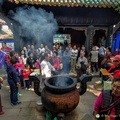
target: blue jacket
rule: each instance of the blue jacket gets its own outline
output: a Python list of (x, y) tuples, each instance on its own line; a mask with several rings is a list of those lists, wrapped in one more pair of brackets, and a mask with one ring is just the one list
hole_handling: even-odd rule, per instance
[(19, 82), (18, 77), (16, 70), (13, 65), (9, 65), (7, 69), (8, 79), (7, 77), (8, 83), (14, 83)]

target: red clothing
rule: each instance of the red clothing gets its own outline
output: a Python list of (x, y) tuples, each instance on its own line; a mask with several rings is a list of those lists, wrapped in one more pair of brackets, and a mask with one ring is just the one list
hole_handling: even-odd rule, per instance
[[(14, 65), (16, 69), (19, 67), (23, 68), (24, 67), (24, 63), (22, 59), (22, 64), (21, 64), (18, 62)], [(11, 65), (11, 63), (12, 62), (8, 61), (8, 65)], [(19, 59), (18, 58), (18, 60), (19, 60)]]
[[(23, 68), (24, 66), (24, 64), (17, 63), (13, 66), (17, 69), (19, 67)], [(8, 61), (8, 65), (12, 65), (10, 61)]]
[(31, 72), (31, 70), (29, 69), (24, 69), (23, 72), (23, 78), (25, 79), (29, 79), (29, 75)]
[[(13, 66), (17, 69), (19, 67), (23, 68), (24, 66), (24, 64), (17, 63)], [(8, 61), (8, 65), (12, 65), (10, 61)]]
[[(113, 74), (113, 77), (120, 77), (120, 70), (118, 69), (119, 70), (115, 70)], [(113, 69), (117, 67), (114, 65), (112, 66), (111, 67), (108, 71), (109, 72)]]
[(7, 54), (6, 59), (4, 60), (8, 60), (8, 56), (10, 52), (11, 50), (12, 52), (12, 49), (8, 47), (4, 47), (6, 48), (1, 48), (1, 50)]
[(113, 77), (120, 77), (120, 70), (116, 70), (114, 73)]
[(35, 62), (35, 67), (36, 69), (40, 69), (40, 65), (39, 62)]
[(9, 54), (10, 51), (12, 51), (12, 49), (8, 47), (4, 48), (1, 48), (1, 50), (5, 52), (7, 54)]
[[(103, 100), (102, 93), (102, 91), (96, 100), (95, 104), (94, 105), (94, 110), (100, 112), (100, 108), (102, 104)], [(110, 114), (111, 118), (110, 116), (110, 120), (115, 120), (115, 117), (111, 117), (115, 115), (115, 108), (113, 107)], [(118, 97), (114, 95), (114, 102)]]
[(112, 65), (108, 71), (109, 72), (114, 68), (117, 66), (113, 65)]
[[(13, 66), (17, 69), (19, 67), (23, 68), (24, 66), (24, 64), (17, 63)], [(8, 65), (12, 65), (10, 61), (8, 61)]]
[(60, 58), (58, 57), (53, 57), (54, 68), (59, 69), (60, 67)]
[(8, 65), (12, 65), (10, 61), (8, 61)]
[(24, 64), (16, 63), (15, 66), (16, 69), (19, 67), (23, 68)]
[(22, 67), (23, 69), (24, 65), (23, 58), (22, 60), (19, 56), (18, 60), (19, 62), (18, 67)]

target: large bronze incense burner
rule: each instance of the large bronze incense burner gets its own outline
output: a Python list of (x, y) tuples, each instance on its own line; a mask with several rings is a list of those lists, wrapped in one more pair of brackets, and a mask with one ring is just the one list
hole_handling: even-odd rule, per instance
[(54, 76), (45, 80), (44, 84), (45, 86), (41, 93), (39, 90), (39, 86), (40, 80), (38, 76), (30, 76), (30, 78), (33, 82), (34, 80), (34, 90), (36, 94), (40, 96), (41, 94), (41, 98), (43, 106), (49, 111), (53, 112), (54, 113), (66, 113), (70, 112), (76, 108), (79, 102), (80, 96), (81, 95), (85, 93), (87, 88), (87, 82), (92, 80), (92, 76), (90, 75), (82, 75), (80, 78), (80, 86), (78, 90), (76, 86), (77, 85), (77, 81), (70, 77), (66, 76)]
[(79, 102), (79, 93), (77, 89), (76, 88), (77, 81), (76, 81), (73, 79), (69, 77), (63, 76), (55, 76), (50, 78), (45, 81), (45, 88), (42, 92), (41, 96), (42, 102), (46, 109), (50, 110), (48, 111), (57, 112), (64, 112), (62, 113), (73, 111), (71, 110), (75, 109)]

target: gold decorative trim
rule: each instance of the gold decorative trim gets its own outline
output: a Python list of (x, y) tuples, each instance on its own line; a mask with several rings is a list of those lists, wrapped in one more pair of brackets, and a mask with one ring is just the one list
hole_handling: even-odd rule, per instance
[(14, 2), (16, 4), (26, 4), (24, 3), (29, 4), (43, 5), (56, 6), (63, 6), (72, 7), (76, 7), (80, 6), (83, 7), (81, 6), (90, 7), (97, 7), (102, 8), (100, 7), (106, 8), (106, 7), (110, 8), (111, 7), (115, 8), (119, 5), (119, 1), (116, 1), (114, 2), (110, 0), (108, 3), (108, 1), (104, 2), (103, 1), (99, 2), (101, 1), (96, 1), (96, 2), (93, 0), (94, 2), (83, 0), (85, 1), (81, 0), (83, 1), (79, 0), (9, 0), (7, 1)]

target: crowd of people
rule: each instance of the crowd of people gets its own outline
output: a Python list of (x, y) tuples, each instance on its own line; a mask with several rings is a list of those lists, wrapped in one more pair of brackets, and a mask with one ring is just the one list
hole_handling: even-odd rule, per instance
[[(85, 48), (85, 46), (79, 47), (75, 45), (71, 46), (70, 42), (69, 44), (65, 46), (59, 45), (56, 43), (54, 44), (52, 49), (49, 49), (47, 45), (40, 44), (40, 48), (35, 48), (35, 46), (33, 45), (28, 45), (21, 50), (20, 54), (14, 51), (12, 51), (6, 47), (6, 43), (2, 43), (2, 49), (0, 49), (8, 54), (4, 62), (4, 64), (6, 71), (8, 75), (8, 82), (10, 86), (11, 93), (10, 98), (11, 98), (11, 102), (13, 105), (20, 104), (20, 103), (17, 96), (18, 90), (18, 86), (21, 86), (22, 89), (30, 90), (32, 84), (30, 80), (29, 79), (29, 74), (35, 71), (36, 69), (39, 70), (42, 77), (41, 82), (41, 89), (43, 89), (42, 83), (43, 84), (45, 79), (52, 76), (53, 75), (58, 75), (60, 74), (69, 75), (69, 73), (73, 73), (73, 74), (77, 75), (77, 80), (79, 80), (79, 77), (83, 74), (92, 73), (90, 74), (98, 73), (100, 73), (99, 74), (103, 81), (107, 80), (110, 78), (113, 80), (112, 85), (112, 90), (106, 91), (102, 89), (102, 91), (95, 103), (94, 112), (94, 116), (95, 120), (103, 120), (104, 118), (99, 119), (95, 116), (98, 115), (99, 111), (106, 109), (111, 103), (116, 101), (120, 96), (119, 91), (120, 85), (119, 87), (120, 77), (120, 55), (118, 55), (114, 56), (111, 52), (111, 48), (109, 47), (105, 48), (102, 44), (98, 47), (99, 46), (93, 46), (91, 51), (88, 53)], [(113, 107), (107, 111), (108, 115), (112, 114), (119, 113), (119, 107)], [(109, 73), (113, 73), (109, 76), (105, 76), (101, 74), (100, 69), (102, 68), (106, 69)], [(107, 104), (106, 99), (108, 96), (111, 100)], [(117, 117), (113, 117), (109, 120), (114, 120), (113, 118), (117, 119)]]

